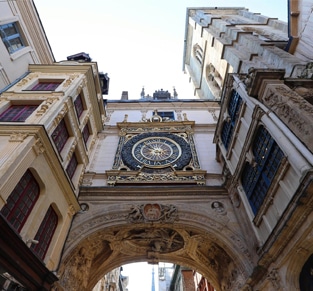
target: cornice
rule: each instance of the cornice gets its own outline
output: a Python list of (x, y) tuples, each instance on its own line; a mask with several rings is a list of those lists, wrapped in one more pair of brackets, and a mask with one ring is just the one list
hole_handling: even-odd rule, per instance
[(168, 198), (175, 197), (179, 196), (190, 200), (191, 195), (193, 198), (191, 199), (198, 199), (205, 198), (209, 196), (212, 197), (227, 198), (228, 196), (227, 190), (223, 187), (219, 186), (190, 186), (186, 185), (182, 186), (158, 185), (158, 187), (145, 185), (139, 186), (132, 186), (129, 185), (125, 186), (119, 186), (113, 187), (109, 186), (105, 187), (98, 187), (82, 186), (80, 189), (80, 200), (84, 200), (89, 197), (93, 199), (97, 197), (101, 199), (105, 196), (107, 199), (111, 196), (115, 201), (119, 196), (122, 200), (124, 196), (131, 197), (144, 197), (156, 199), (158, 197), (164, 197)]

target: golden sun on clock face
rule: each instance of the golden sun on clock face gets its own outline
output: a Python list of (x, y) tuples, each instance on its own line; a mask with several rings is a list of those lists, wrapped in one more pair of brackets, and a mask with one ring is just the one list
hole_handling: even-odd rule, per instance
[(144, 164), (148, 166), (163, 166), (167, 165), (172, 164), (181, 156), (181, 149), (180, 145), (173, 140), (169, 138), (159, 136), (161, 137), (149, 137), (139, 140), (133, 147), (132, 152), (132, 156), (139, 162)]

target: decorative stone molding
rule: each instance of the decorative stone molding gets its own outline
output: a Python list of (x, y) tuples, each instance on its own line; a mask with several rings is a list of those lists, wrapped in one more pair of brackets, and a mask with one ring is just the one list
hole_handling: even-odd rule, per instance
[(309, 79), (313, 79), (313, 62), (310, 62), (310, 64), (309, 62), (298, 77), (300, 78)]
[(178, 213), (177, 209), (175, 205), (164, 205), (156, 203), (150, 203), (152, 204), (147, 204), (135, 205), (131, 206), (130, 212), (127, 214), (126, 218), (129, 222), (133, 223), (146, 222), (173, 222), (178, 219)]
[(104, 122), (109, 122), (113, 113), (114, 113), (114, 110), (106, 110), (106, 114), (107, 113), (105, 117)]
[(218, 118), (216, 114), (216, 110), (214, 109), (210, 109), (208, 110), (211, 115), (212, 115), (213, 119), (213, 120), (217, 122), (218, 120)]
[(157, 174), (153, 173), (153, 174), (137, 172), (133, 171), (131, 174), (131, 172), (127, 172), (119, 171), (106, 171), (108, 178), (108, 185), (113, 186), (117, 184), (140, 183), (144, 182), (153, 183), (158, 183), (162, 182), (167, 183), (195, 183), (198, 185), (205, 185), (205, 171), (200, 171), (204, 173), (197, 174), (193, 173), (188, 174), (187, 172), (183, 171), (176, 171), (175, 173)]
[(58, 98), (47, 98), (40, 106), (38, 110), (37, 108), (36, 114), (37, 116), (41, 116), (45, 114), (46, 112), (50, 107)]
[(218, 201), (215, 201), (211, 203), (211, 208), (217, 213), (215, 214), (222, 215), (226, 215), (227, 213), (227, 211), (225, 209), (224, 204)]
[(68, 214), (71, 218), (76, 212), (74, 206), (71, 204), (72, 205), (69, 205), (68, 210)]
[(309, 149), (313, 153), (313, 145), (312, 141), (313, 131), (313, 105), (312, 105), (295, 92), (293, 91), (287, 86), (283, 84), (279, 85), (275, 84), (276, 85), (267, 84), (263, 96), (260, 96), (260, 100), (276, 114), (290, 129)]
[(281, 290), (280, 279), (279, 272), (278, 274), (278, 269), (274, 268), (268, 273), (267, 277), (267, 281), (268, 279), (272, 284), (276, 291), (277, 290)]
[(54, 125), (57, 126), (64, 117), (68, 110), (68, 106), (65, 102), (63, 107), (58, 114), (54, 120)]
[(35, 145), (34, 143), (33, 148), (37, 156), (39, 156), (39, 155), (44, 153), (45, 152), (45, 148), (41, 140), (38, 138), (37, 140), (36, 138)]
[(28, 82), (34, 79), (39, 77), (39, 74), (37, 73), (31, 73), (17, 83), (16, 85), (17, 87), (21, 87), (25, 86)]
[(23, 142), (28, 136), (28, 134), (23, 133), (19, 132), (15, 132), (11, 134), (10, 137), (9, 142)]
[(177, 119), (178, 121), (182, 121), (182, 110), (178, 109), (175, 110), (175, 111), (177, 115)]
[(76, 78), (78, 78), (79, 74), (74, 73), (76, 74), (71, 74), (68, 79), (64, 80), (66, 81), (62, 83), (64, 84), (62, 84), (64, 88), (65, 88), (69, 87)]

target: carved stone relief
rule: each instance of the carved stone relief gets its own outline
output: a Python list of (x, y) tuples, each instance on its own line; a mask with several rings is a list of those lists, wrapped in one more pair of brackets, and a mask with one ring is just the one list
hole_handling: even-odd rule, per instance
[(313, 145), (311, 141), (311, 137), (313, 136), (313, 120), (312, 116), (313, 112), (313, 105), (312, 105), (295, 92), (291, 90), (285, 85), (268, 85), (266, 92), (262, 98), (262, 102), (267, 106), (273, 110), (279, 117), (309, 149), (313, 152)]
[(101, 258), (104, 260), (110, 256), (112, 252), (109, 245), (108, 241), (100, 241), (96, 240), (92, 242), (79, 247), (77, 249), (68, 259), (61, 267), (58, 273), (60, 278), (59, 284), (67, 291), (87, 290), (91, 268), (93, 264), (97, 261), (97, 257), (101, 252)]
[(267, 278), (272, 284), (275, 290), (281, 290), (280, 279), (280, 277), (277, 269), (275, 268), (273, 269), (268, 273)]
[(172, 205), (163, 205), (155, 203), (150, 203), (152, 204), (133, 205), (130, 210), (129, 214), (125, 218), (130, 222), (134, 223), (145, 222), (151, 222), (155, 221), (162, 222), (173, 222), (178, 219), (178, 215), (176, 206)]
[(28, 136), (28, 134), (23, 133), (19, 132), (15, 132), (11, 134), (10, 137), (9, 142), (23, 142)]
[(123, 248), (123, 252), (129, 253), (131, 250), (131, 253), (134, 249), (144, 249), (144, 252), (149, 252), (168, 253), (176, 251), (180, 249), (184, 246), (184, 241), (181, 235), (177, 231), (167, 228), (142, 228), (130, 230), (122, 240)]

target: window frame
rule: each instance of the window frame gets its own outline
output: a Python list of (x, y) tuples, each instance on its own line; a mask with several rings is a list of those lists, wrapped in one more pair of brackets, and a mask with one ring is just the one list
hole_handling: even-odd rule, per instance
[(66, 171), (70, 179), (72, 179), (74, 176), (78, 166), (79, 165), (77, 157), (75, 153), (75, 151), (74, 151), (70, 160), (66, 168)]
[(38, 182), (34, 176), (28, 168), (23, 175), (7, 199), (7, 201), (0, 211), (9, 223), (19, 232), (20, 232), (27, 220), (38, 199), (40, 195), (40, 186)]
[(284, 154), (274, 139), (263, 125), (260, 125), (253, 140), (251, 147), (254, 158), (253, 165), (247, 162), (244, 166), (241, 176), (241, 183), (254, 215), (257, 215), (263, 204), (266, 198), (266, 196), (279, 169), (282, 164), (284, 158)]
[[(10, 106), (1, 113), (0, 114), (0, 122), (25, 122), (33, 113), (38, 107), (38, 105), (32, 104), (22, 105), (24, 104), (11, 104)], [(15, 110), (19, 108), (21, 108), (21, 110)], [(16, 111), (17, 112), (19, 113), (17, 115)]]
[[(17, 21), (13, 22), (11, 22), (0, 25), (0, 36), (4, 45), (6, 48), (9, 54), (11, 55), (27, 46), (26, 43), (24, 36), (22, 35), (20, 31), (20, 27)], [(9, 34), (7, 34), (4, 30), (10, 26), (15, 30), (15, 33)], [(17, 49), (13, 47), (17, 44), (12, 41), (19, 39), (19, 45), (17, 45)]]
[(51, 205), (50, 205), (40, 225), (34, 238), (34, 240), (38, 241), (38, 243), (37, 244), (33, 243), (31, 244), (31, 248), (41, 260), (44, 260), (46, 254), (48, 250), (58, 224), (58, 216), (56, 212)]
[(222, 127), (221, 134), (220, 133), (221, 140), (226, 150), (228, 150), (232, 140), (236, 125), (239, 119), (241, 109), (243, 104), (243, 100), (239, 93), (235, 90), (232, 90), (229, 102), (227, 108), (228, 115), (229, 117), (224, 122)]
[(30, 91), (56, 91), (57, 88), (62, 84), (63, 80), (55, 79), (56, 80), (50, 79), (52, 80), (37, 80), (39, 81), (35, 84), (33, 84), (29, 90)]
[(85, 106), (82, 94), (78, 94), (73, 102), (74, 104), (75, 111), (77, 116), (78, 120), (80, 120), (80, 118), (85, 110)]
[(61, 154), (62, 151), (65, 145), (69, 139), (70, 137), (70, 133), (66, 124), (65, 117), (61, 119), (61, 120), (54, 130), (51, 135), (51, 137), (59, 154)]
[(82, 135), (84, 142), (87, 148), (87, 145), (89, 138), (91, 134), (90, 125), (89, 127), (89, 122), (87, 122), (82, 131)]

